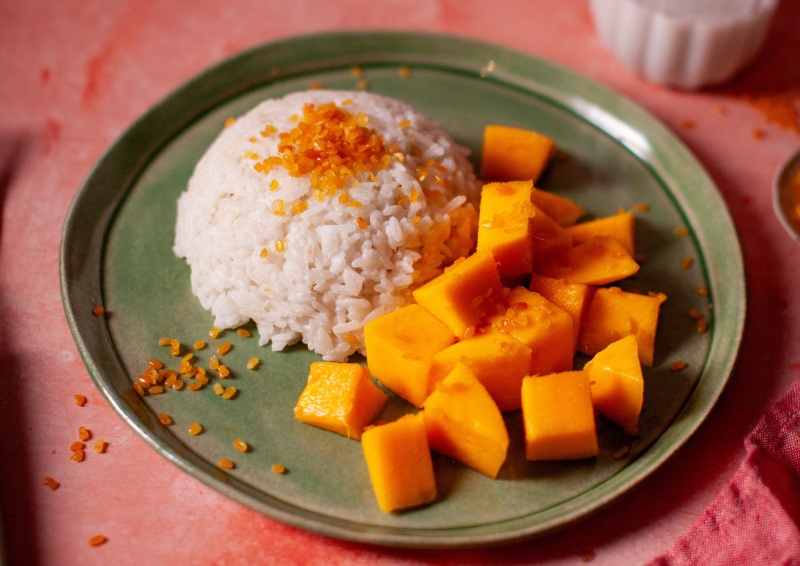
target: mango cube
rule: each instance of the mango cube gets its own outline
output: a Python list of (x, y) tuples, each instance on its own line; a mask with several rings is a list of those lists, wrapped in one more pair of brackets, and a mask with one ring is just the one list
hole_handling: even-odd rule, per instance
[(526, 458), (533, 461), (546, 460), (570, 460), (587, 458), (596, 456), (599, 450), (597, 439), (594, 411), (588, 375), (583, 371), (570, 371), (542, 376), (527, 377), (523, 380), (522, 391), (522, 412), (525, 431)]
[(543, 375), (570, 370), (573, 366), (573, 321), (570, 315), (560, 308), (540, 295), (521, 286), (510, 291), (506, 300), (508, 308), (504, 313), (497, 313), (487, 318), (487, 325), (496, 330), (510, 334), (532, 350), (529, 375)]
[(537, 274), (532, 274), (529, 286), (530, 290), (538, 293), (569, 314), (573, 320), (573, 350), (577, 351), (580, 332), (584, 318), (595, 289), (592, 285), (566, 282), (562, 279), (547, 277)]
[(485, 126), (482, 153), (481, 178), (490, 180), (505, 181), (524, 180), (529, 179), (535, 182), (539, 177), (557, 150), (556, 144), (549, 138), (534, 132), (517, 128), (494, 125)]
[(386, 314), (365, 324), (365, 339), (367, 362), (372, 375), (386, 387), (402, 398), (420, 408), (425, 399), (432, 390), (434, 385), (430, 380), (430, 369), (433, 356), (455, 342), (456, 338), (448, 327), (418, 305), (410, 305), (397, 311)]
[(574, 247), (562, 256), (553, 257), (536, 266), (537, 272), (546, 276), (560, 278), (573, 283), (581, 283), (593, 285), (602, 285), (623, 279), (638, 272), (639, 266), (632, 258), (623, 245), (615, 238), (608, 236), (595, 236), (590, 240)]
[(418, 305), (433, 315), (449, 327), (456, 337), (463, 338), (470, 328), (474, 330), (487, 313), (493, 309), (495, 302), (502, 297), (503, 288), (491, 250), (486, 250), (476, 253), (466, 259), (458, 260), (441, 275), (415, 290), (412, 294)]
[(610, 236), (616, 238), (625, 248), (629, 255), (633, 256), (635, 252), (634, 221), (634, 215), (630, 212), (621, 212), (612, 216), (581, 223), (567, 228), (573, 239), (573, 245), (578, 245), (591, 240), (596, 236)]
[(437, 495), (432, 460), (427, 439), (423, 413), (405, 415), (396, 421), (386, 424), (369, 428), (363, 432), (361, 441), (371, 481), (379, 506), (383, 511), (388, 512), (421, 505), (434, 500)]
[(627, 435), (639, 435), (638, 422), (643, 403), (644, 383), (638, 352), (638, 344), (634, 336), (626, 336), (598, 353), (583, 367), (590, 380), (594, 408), (622, 428)]
[(535, 266), (549, 258), (569, 252), (572, 248), (572, 238), (570, 234), (550, 217), (539, 208), (534, 205), (535, 215), (531, 220), (530, 231), (532, 238), (532, 246), (533, 264)]
[(487, 331), (456, 343), (441, 351), (433, 357), (431, 372), (432, 382), (439, 382), (447, 376), (459, 362), (471, 372), (486, 389), (501, 411), (512, 411), (520, 408), (520, 391), (522, 379), (530, 373), (532, 350), (512, 336), (489, 328)]
[(513, 277), (531, 272), (533, 259), (532, 217), (536, 214), (530, 199), (534, 184), (530, 181), (515, 181), (506, 183), (491, 183), (483, 186), (481, 196), (477, 251), (491, 250), (498, 267), (500, 278)]
[(359, 364), (351, 363), (318, 362), (311, 364), (308, 382), (294, 409), (295, 417), (302, 422), (343, 435), (349, 438), (360, 439), (363, 428), (375, 420), (386, 404), (388, 396), (369, 379), (369, 370)]
[(568, 227), (575, 224), (579, 218), (585, 214), (585, 210), (579, 205), (573, 201), (564, 197), (539, 189), (535, 189), (531, 194), (531, 201), (536, 207), (540, 209), (562, 227)]
[(431, 449), (455, 459), (489, 477), (495, 478), (506, 458), (509, 441), (509, 437), (500, 411), (484, 387), (465, 365), (458, 363), (445, 379), (439, 383), (434, 391), (425, 402), (423, 412), (429, 445)]
[(580, 351), (593, 356), (611, 344), (629, 335), (635, 336), (639, 349), (638, 353), (641, 363), (648, 367), (652, 367), (655, 337), (660, 306), (667, 297), (661, 293), (650, 296), (626, 292), (616, 287), (597, 289), (587, 311), (581, 334), (579, 346)]

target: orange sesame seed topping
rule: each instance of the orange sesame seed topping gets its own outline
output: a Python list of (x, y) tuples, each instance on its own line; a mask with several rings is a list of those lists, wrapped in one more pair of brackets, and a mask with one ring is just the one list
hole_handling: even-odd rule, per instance
[(400, 65), (398, 72), (399, 74), (402, 78), (408, 78), (411, 74), (411, 70), (408, 66), (404, 65)]
[(419, 223), (421, 219), (420, 216), (416, 215), (412, 220), (412, 221), (414, 224), (418, 224)]
[(341, 103), (341, 106), (346, 106), (352, 104), (352, 99), (347, 99)]
[(84, 446), (83, 442), (79, 441), (76, 441), (71, 444), (70, 449), (73, 452), (79, 449), (82, 449)]
[(209, 361), (209, 365), (212, 370), (216, 370), (218, 369), (220, 365), (218, 359), (214, 356), (212, 356)]
[(678, 227), (680, 228), (675, 228), (674, 233), (677, 236), (688, 236), (690, 232), (687, 228), (686, 228)]
[(274, 473), (279, 474), (285, 474), (287, 469), (283, 466), (279, 464), (272, 464), (271, 469)]
[(210, 329), (209, 334), (209, 335), (212, 339), (216, 339), (219, 334), (220, 330), (218, 327), (215, 326)]
[(645, 212), (649, 211), (649, 207), (650, 206), (645, 203), (641, 202), (635, 205), (636, 210), (641, 212)]
[(417, 202), (419, 198), (419, 192), (417, 189), (413, 189), (410, 194), (409, 196), (409, 200), (412, 204), (413, 203)]
[(171, 417), (164, 413), (159, 413), (158, 418), (159, 420), (162, 425), (167, 426), (173, 424)]
[[(88, 540), (88, 544), (91, 546), (95, 547), (101, 545), (107, 541), (107, 539), (104, 535), (100, 534), (99, 534), (92, 537)], [(231, 120), (233, 119), (228, 119)]]
[(52, 490), (56, 490), (60, 486), (59, 482), (48, 476), (46, 476), (43, 480), (43, 484)]
[(213, 386), (213, 391), (218, 395), (222, 395), (223, 391), (224, 393), (224, 388), (219, 383), (215, 383)]
[(344, 341), (352, 345), (358, 343), (358, 340), (353, 334), (349, 333), (343, 337)]
[(219, 467), (227, 469), (233, 469), (235, 465), (231, 460), (224, 458), (220, 458), (218, 462)]
[(99, 317), (103, 315), (105, 311), (104, 307), (100, 305), (94, 307), (92, 311), (94, 315)]
[(677, 371), (682, 369), (687, 365), (684, 361), (680, 360), (682, 361), (676, 361), (670, 364), (669, 369), (673, 371)]
[(247, 452), (248, 448), (249, 448), (246, 442), (240, 439), (237, 438), (232, 441), (233, 445), (238, 451), (243, 452)]
[(355, 208), (360, 208), (362, 207), (362, 203), (356, 200), (349, 200), (347, 203), (348, 206)]
[(79, 430), (79, 438), (83, 441), (85, 441), (92, 437), (91, 436), (90, 432), (84, 427), (80, 427)]
[(704, 297), (707, 297), (709, 293), (707, 288), (704, 286), (698, 286), (696, 289), (697, 294)]
[(362, 229), (366, 229), (367, 227), (367, 223), (365, 219), (361, 217), (357, 217), (357, 222), (358, 226)]
[(76, 405), (81, 406), (83, 406), (86, 402), (86, 397), (82, 395), (78, 394), (77, 393), (74, 397)]
[(230, 117), (226, 120), (225, 124), (225, 128), (229, 127), (235, 123), (235, 119), (236, 118)]
[(164, 337), (162, 338), (160, 338), (158, 343), (162, 346), (166, 346), (171, 344), (171, 339)]
[(623, 446), (612, 455), (615, 460), (620, 458), (627, 454), (629, 450), (629, 446)]
[(164, 388), (161, 386), (152, 386), (147, 389), (148, 393), (153, 394), (160, 394), (164, 392)]
[(687, 256), (685, 257), (684, 257), (681, 263), (681, 268), (685, 270), (690, 268), (693, 262), (692, 258), (688, 256)]
[(702, 319), (701, 319), (697, 321), (696, 325), (696, 329), (699, 334), (702, 334), (706, 332), (708, 328), (708, 324), (706, 320)]
[(187, 386), (189, 390), (194, 391), (196, 391), (202, 388), (204, 384), (201, 382), (193, 382), (195, 383), (191, 383)]
[(184, 384), (183, 380), (177, 378), (172, 387), (173, 387), (174, 390), (181, 390), (184, 385)]
[(309, 83), (309, 88), (312, 89), (321, 89), (324, 87), (323, 83), (322, 83), (318, 81), (313, 81)]
[(260, 257), (263, 258), (269, 257), (268, 256), (269, 251), (265, 248), (263, 248), (260, 253)]
[(702, 312), (696, 309), (690, 309), (688, 313), (691, 318), (696, 319), (700, 319), (703, 317)]
[(222, 397), (227, 400), (231, 399), (236, 393), (237, 391), (238, 390), (234, 387), (227, 387), (229, 388), (225, 388), (224, 393), (223, 391)]
[(409, 120), (404, 120), (397, 124), (401, 128), (409, 126), (411, 123), (411, 121)]
[(240, 328), (236, 331), (239, 336), (246, 338), (250, 337), (250, 335), (251, 335), (249, 331), (243, 328)]
[(285, 246), (284, 241), (280, 239), (276, 241), (275, 246), (276, 251), (281, 252), (285, 251)]
[(246, 365), (247, 369), (253, 369), (257, 366), (259, 362), (258, 358), (252, 357), (254, 358), (249, 359)]
[(230, 342), (223, 342), (216, 350), (218, 355), (225, 355), (231, 350), (232, 346)]
[(276, 180), (272, 180), (269, 187), (270, 187), (270, 190), (273, 191), (277, 190), (279, 186), (279, 182)]
[(82, 448), (75, 449), (70, 459), (75, 460), (73, 461), (79, 462), (83, 461), (84, 457), (84, 452)]
[(230, 370), (225, 365), (221, 364), (220, 364), (218, 368), (219, 377), (222, 378), (227, 378), (230, 374)]
[(258, 139), (254, 137), (250, 137), (248, 141), (252, 143), (256, 142), (257, 140)]
[(99, 454), (103, 453), (105, 450), (106, 442), (102, 439), (98, 439), (95, 444), (94, 447), (95, 452)]
[(190, 427), (188, 433), (194, 436), (195, 436), (201, 433), (203, 429), (203, 428), (199, 423), (195, 422)]

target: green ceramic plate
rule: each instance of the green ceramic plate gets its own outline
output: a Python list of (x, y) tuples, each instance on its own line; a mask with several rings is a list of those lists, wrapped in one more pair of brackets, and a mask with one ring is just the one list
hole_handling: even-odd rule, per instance
[[(743, 330), (745, 307), (743, 264), (737, 237), (724, 203), (709, 177), (688, 150), (659, 122), (636, 105), (588, 79), (544, 61), (500, 47), (454, 37), (401, 33), (335, 33), (295, 38), (255, 48), (211, 68), (163, 100), (128, 129), (97, 164), (74, 199), (64, 226), (60, 268), (64, 306), (75, 340), (95, 383), (122, 418), (164, 457), (213, 488), (280, 521), (331, 536), (394, 546), (447, 547), (494, 544), (524, 538), (569, 524), (612, 501), (649, 475), (684, 443), (709, 413), (730, 375)], [(472, 149), (474, 164), (478, 165), (484, 125), (501, 124), (536, 130), (555, 139), (567, 155), (552, 165), (540, 186), (580, 202), (592, 216), (605, 216), (646, 202), (650, 211), (637, 213), (637, 248), (646, 258), (637, 277), (622, 283), (623, 288), (665, 293), (653, 368), (645, 368), (646, 396), (639, 440), (625, 437), (612, 425), (600, 432), (601, 455), (579, 462), (529, 463), (523, 457), (520, 413), (506, 415), (512, 443), (507, 463), (494, 481), (443, 457), (433, 456), (440, 496), (433, 505), (397, 514), (382, 513), (376, 504), (359, 443), (297, 422), (291, 411), (306, 381), (309, 364), (319, 358), (301, 345), (277, 353), (229, 330), (217, 340), (207, 339), (213, 320), (190, 292), (189, 267), (171, 252), (177, 200), (197, 161), (230, 117), (241, 115), (262, 100), (305, 89), (314, 81), (335, 89), (356, 89), (351, 65), (361, 66), (370, 91), (402, 99), (433, 118), (458, 142)], [(130, 384), (154, 357), (177, 369), (178, 361), (156, 343), (164, 335), (188, 345), (205, 338), (211, 346), (197, 353), (203, 367), (221, 339), (235, 346), (225, 358), (239, 392), (231, 401), (217, 396), (210, 387), (139, 397)], [(698, 335), (687, 311), (698, 308), (709, 323), (709, 331)], [(383, 416), (391, 419), (409, 407), (393, 399)], [(232, 438), (244, 439), (253, 449), (244, 455), (232, 447)], [(222, 456), (236, 462), (236, 468), (226, 472), (215, 465)], [(157, 419), (164, 411), (176, 424), (164, 428)], [(204, 425), (201, 436), (187, 434), (192, 422)], [(689, 363), (683, 371), (668, 370), (675, 359)], [(262, 361), (255, 371), (244, 368), (253, 355)], [(105, 304), (107, 317), (92, 316), (96, 304)], [(269, 470), (276, 462), (289, 471), (281, 476)], [(676, 237), (675, 227), (689, 227), (690, 236)], [(679, 267), (687, 255), (695, 261), (689, 270)], [(412, 69), (409, 78), (399, 75), (400, 64)], [(710, 289), (708, 299), (697, 294), (698, 285)], [(623, 445), (630, 449), (622, 458), (612, 457)]]

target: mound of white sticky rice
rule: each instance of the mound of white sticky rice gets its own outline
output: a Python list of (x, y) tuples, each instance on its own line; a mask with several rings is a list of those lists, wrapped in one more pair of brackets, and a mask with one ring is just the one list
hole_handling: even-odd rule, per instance
[[(442, 271), (434, 268), (451, 263), (459, 254), (443, 240), (450, 237), (465, 243), (476, 222), (473, 205), (477, 205), (480, 189), (466, 156), (468, 151), (454, 143), (438, 126), (403, 102), (363, 92), (313, 90), (262, 103), (224, 129), (198, 163), (185, 191), (179, 198), (174, 252), (190, 264), (192, 289), (204, 308), (210, 310), (219, 329), (237, 327), (252, 319), (257, 326), (261, 345), (271, 342), (274, 351), (301, 340), (328, 361), (339, 361), (364, 348), (363, 327), (368, 321), (402, 306), (408, 299), (408, 288)], [(280, 164), (269, 171), (258, 171), (254, 163), (278, 154), (279, 134), (294, 129), (306, 103), (318, 105), (333, 102), (354, 116), (361, 112), (370, 119), (365, 127), (382, 134), (387, 152), (395, 144), (405, 160), (393, 158), (383, 170), (359, 172), (335, 195), (316, 200), (309, 173), (295, 178)], [(276, 215), (272, 204), (279, 198), (285, 205), (285, 215)], [(429, 173), (420, 181), (420, 170), (432, 159), (441, 168), (427, 167)], [(307, 209), (294, 213), (292, 203), (307, 203)], [(360, 208), (349, 205), (350, 200), (361, 204)], [(273, 126), (276, 131), (267, 133), (266, 126)], [(269, 187), (277, 179), (278, 189)]]

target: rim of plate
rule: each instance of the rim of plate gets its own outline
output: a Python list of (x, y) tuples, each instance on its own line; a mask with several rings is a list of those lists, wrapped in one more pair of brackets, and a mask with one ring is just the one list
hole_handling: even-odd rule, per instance
[[(399, 547), (469, 547), (508, 543), (539, 535), (575, 522), (605, 506), (646, 479), (682, 447), (710, 413), (731, 375), (742, 338), (746, 311), (744, 265), (738, 235), (726, 205), (712, 179), (686, 146), (656, 118), (633, 102), (589, 78), (551, 62), (506, 47), (450, 35), (409, 32), (372, 31), (368, 32), (334, 32), (297, 36), (257, 46), (215, 64), (170, 93), (129, 126), (96, 163), (73, 198), (63, 226), (59, 265), (62, 300), (68, 324), (83, 360), (96, 386), (123, 420), (153, 448), (172, 463), (214, 489), (266, 515), (299, 528), (342, 539)], [(269, 495), (258, 500), (229, 479), (197, 464), (165, 442), (148, 423), (152, 422), (137, 395), (118, 392), (109, 375), (125, 374), (106, 325), (104, 333), (81, 331), (93, 317), (90, 310), (102, 295), (102, 258), (108, 232), (119, 206), (149, 162), (181, 131), (219, 105), (250, 90), (290, 77), (359, 64), (384, 63), (443, 67), (516, 88), (554, 104), (595, 127), (629, 150), (648, 168), (692, 228), (692, 236), (701, 254), (715, 311), (725, 313), (726, 325), (716, 325), (702, 372), (693, 391), (671, 425), (641, 455), (609, 479), (579, 495), (531, 515), (500, 522), (461, 528), (429, 529), (386, 527), (349, 521), (295, 507)], [(131, 155), (119, 150), (122, 144), (141, 143), (147, 151)], [(105, 178), (120, 168), (127, 173), (108, 188)], [(680, 183), (670, 173), (672, 160), (682, 165)], [(699, 208), (718, 213), (702, 215), (702, 230), (693, 212)]]

